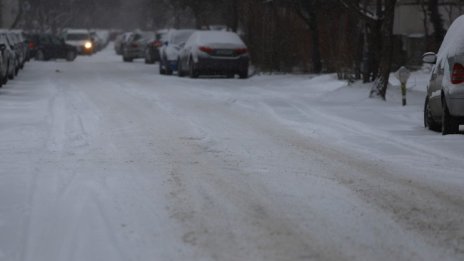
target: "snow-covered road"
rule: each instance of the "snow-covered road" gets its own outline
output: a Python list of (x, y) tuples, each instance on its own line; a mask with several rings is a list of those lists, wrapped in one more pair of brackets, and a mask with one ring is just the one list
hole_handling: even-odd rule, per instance
[(231, 260), (464, 260), (464, 137), (460, 135), (442, 136), (422, 128), (422, 105), (424, 96), (419, 81), (409, 94), (408, 107), (400, 107), (400, 92), (392, 87), (387, 102), (367, 98), (367, 85), (346, 86), (329, 75), (316, 77), (288, 75), (254, 77), (248, 80), (230, 79), (192, 79), (157, 75), (155, 67), (138, 62), (124, 63), (109, 49), (91, 57), (80, 57), (74, 62), (31, 62), (17, 79), (0, 88), (0, 261), (28, 261)]

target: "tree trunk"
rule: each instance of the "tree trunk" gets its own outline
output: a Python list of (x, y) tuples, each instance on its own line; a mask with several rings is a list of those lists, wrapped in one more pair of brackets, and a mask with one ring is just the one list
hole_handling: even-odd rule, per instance
[(23, 10), (24, 0), (19, 0), (18, 3), (18, 12), (13, 23), (10, 28), (13, 29), (17, 27), (23, 15)]
[(396, 0), (387, 0), (385, 4), (385, 11), (382, 29), (382, 47), (380, 64), (379, 69), (378, 78), (375, 82), (372, 90), (370, 95), (371, 97), (375, 95), (380, 97), (384, 100), (386, 99), (386, 95), (392, 63), (393, 43), (394, 39), (393, 34), (394, 16), (395, 10)]
[(310, 12), (309, 13), (309, 27), (311, 32), (312, 54), (313, 72), (316, 73), (320, 73), (322, 70), (322, 66), (320, 49), (319, 34), (318, 23), (317, 12), (316, 8), (311, 8)]
[(445, 35), (445, 31), (443, 25), (443, 21), (439, 12), (439, 4), (438, 0), (429, 0), (429, 4), (428, 6), (430, 14), (430, 19), (434, 29), (434, 49), (437, 50), (443, 40), (443, 39)]

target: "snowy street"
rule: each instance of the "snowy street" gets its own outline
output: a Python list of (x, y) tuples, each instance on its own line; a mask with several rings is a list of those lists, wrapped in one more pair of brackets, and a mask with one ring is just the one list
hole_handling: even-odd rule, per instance
[(423, 128), (424, 75), (411, 76), (407, 107), (401, 107), (401, 93), (396, 85), (388, 90), (387, 102), (368, 98), (369, 85), (356, 84), (349, 86), (332, 75), (261, 75), (245, 79), (204, 78), (194, 79), (158, 75), (158, 65), (145, 65), (141, 59), (127, 64), (109, 48), (90, 57), (79, 56), (75, 61), (29, 62), (18, 77), (0, 90), (0, 261), (40, 261), (251, 260), (464, 260), (464, 138), (463, 134), (443, 136)]

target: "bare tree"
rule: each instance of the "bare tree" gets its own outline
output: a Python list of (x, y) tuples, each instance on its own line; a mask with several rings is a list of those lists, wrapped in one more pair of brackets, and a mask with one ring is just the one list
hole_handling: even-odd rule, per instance
[[(360, 18), (365, 21), (369, 30), (368, 51), (369, 60), (368, 65), (373, 73), (375, 81), (370, 94), (371, 97), (378, 96), (385, 100), (389, 77), (392, 63), (393, 41), (393, 32), (394, 14), (397, 0), (377, 0), (373, 2), (371, 1), (359, 1), (339, 0), (340, 3), (350, 10)], [(371, 57), (378, 57), (380, 54), (380, 59), (378, 63)]]

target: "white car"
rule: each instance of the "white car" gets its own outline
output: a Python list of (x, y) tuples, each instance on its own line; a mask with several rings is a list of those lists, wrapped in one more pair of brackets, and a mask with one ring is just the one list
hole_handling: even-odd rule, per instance
[(178, 68), (179, 72), (178, 75), (182, 76), (188, 73), (192, 78), (196, 78), (201, 75), (224, 75), (231, 78), (238, 74), (241, 79), (248, 78), (248, 70), (250, 58), (248, 50), (246, 45), (236, 33), (224, 31), (196, 31), (189, 39), (180, 53), (179, 57)]
[(424, 125), (432, 130), (441, 130), (442, 135), (458, 133), (460, 124), (464, 124), (464, 16), (460, 16), (452, 24), (449, 29), (437, 54), (433, 53), (426, 53), (423, 57), (423, 62), (434, 64), (431, 73), (424, 105)]
[(78, 54), (84, 54), (89, 55), (94, 53), (94, 43), (93, 43), (91, 35), (89, 31), (85, 29), (69, 29), (64, 32), (63, 37), (66, 43), (70, 45), (74, 46), (77, 48)]

